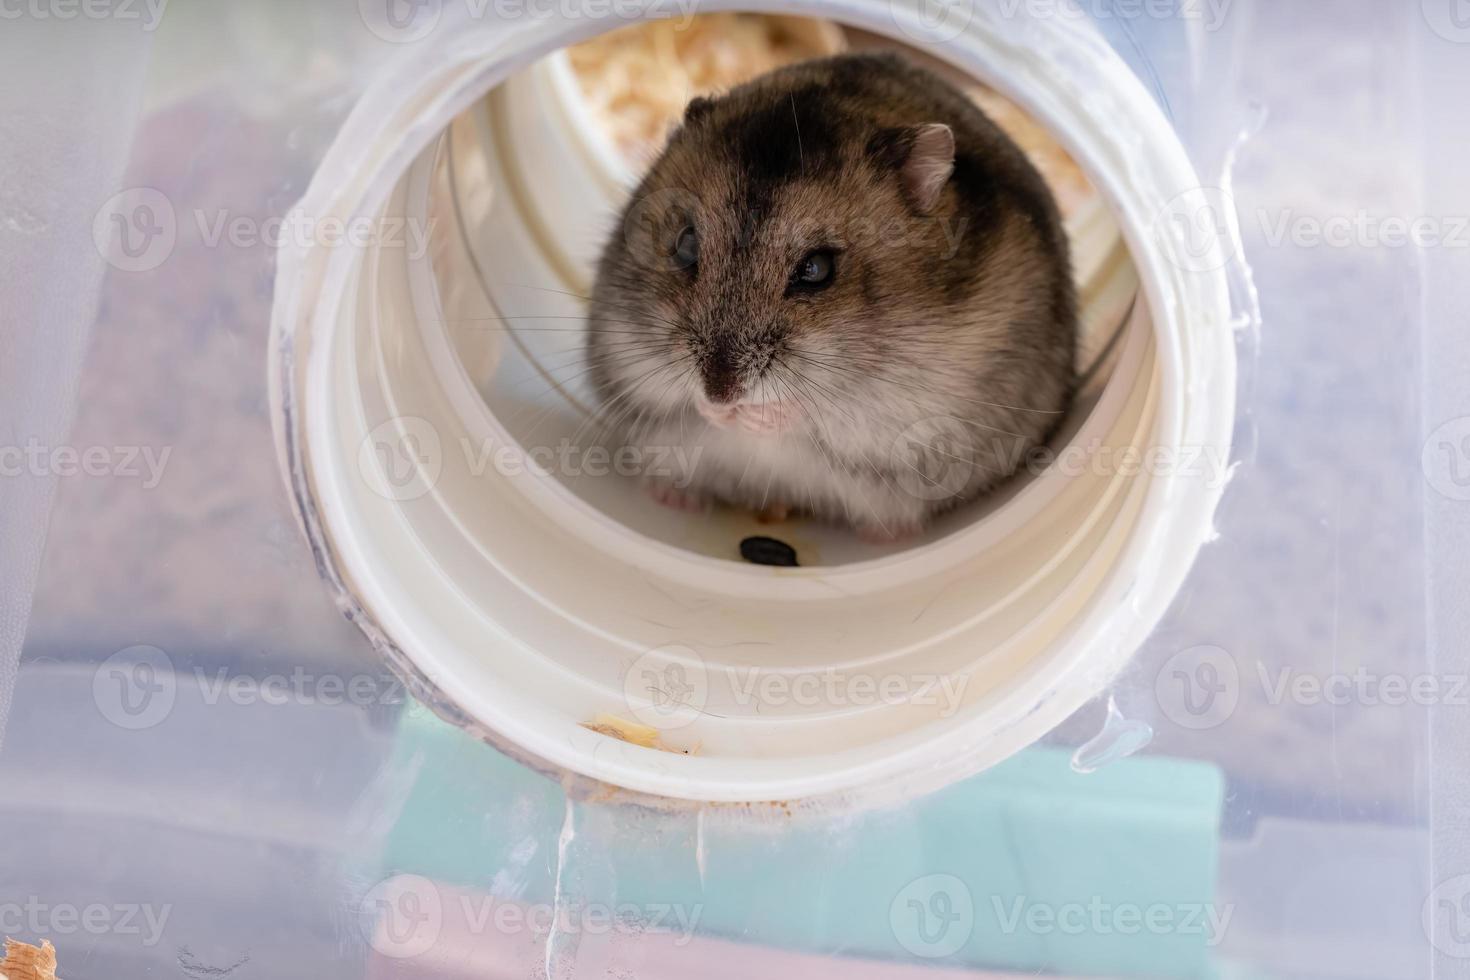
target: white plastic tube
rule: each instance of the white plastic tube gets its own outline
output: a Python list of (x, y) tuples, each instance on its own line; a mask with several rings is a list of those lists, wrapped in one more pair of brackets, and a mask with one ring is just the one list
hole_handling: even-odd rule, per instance
[[(493, 323), (512, 299), (465, 287), (466, 279), (498, 282), (494, 253), (545, 257), (536, 226), (488, 170), (500, 165), (474, 127), (506, 125), (480, 97), (544, 54), (591, 32), (596, 24), (529, 21), (488, 37), (471, 23), (447, 23), (365, 96), (301, 204), (309, 215), (416, 220), (437, 228), (433, 259), (414, 260), (403, 248), (294, 248), (281, 254), (275, 313), (278, 432), (288, 480), (323, 569), (347, 611), (444, 715), (534, 763), (658, 797), (742, 802), (840, 796), (870, 801), (921, 790), (988, 766), (1035, 740), (1102, 689), (1157, 622), (1210, 530), (1221, 482), (1180, 463), (1203, 451), (1225, 459), (1234, 413), (1234, 350), (1224, 269), (1167, 219), (1203, 197), (1175, 134), (1126, 67), (1084, 24), (1063, 20), (1008, 20), (982, 7), (962, 30), (927, 47), (1006, 94), (1048, 125), (1103, 192), (1124, 234), (1143, 290), (1105, 385), (1069, 437), (1082, 465), (1049, 470), (915, 547), (870, 556), (814, 539), (818, 565), (771, 570), (720, 557), (739, 524), (682, 524), (643, 501), (631, 481), (543, 477), (524, 464), (523, 403), (505, 380), (526, 377), (540, 355), (508, 333), (465, 331), (465, 323)], [(872, 0), (798, 4), (780, 11), (834, 17), (911, 40), (928, 36), (915, 11)], [(577, 301), (536, 287), (565, 279), (574, 257), (519, 271), (541, 315), (577, 315)], [(625, 743), (584, 727), (608, 713), (654, 724), (667, 751)], [(1125, 450), (1153, 456), (1140, 472), (1118, 462)], [(549, 424), (577, 426), (573, 412)]]

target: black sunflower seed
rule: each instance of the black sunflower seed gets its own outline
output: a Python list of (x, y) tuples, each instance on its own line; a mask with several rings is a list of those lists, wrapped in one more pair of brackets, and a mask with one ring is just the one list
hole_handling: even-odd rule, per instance
[(785, 567), (798, 567), (796, 549), (784, 542), (767, 536), (751, 536), (740, 541), (740, 553), (744, 559), (754, 564)]

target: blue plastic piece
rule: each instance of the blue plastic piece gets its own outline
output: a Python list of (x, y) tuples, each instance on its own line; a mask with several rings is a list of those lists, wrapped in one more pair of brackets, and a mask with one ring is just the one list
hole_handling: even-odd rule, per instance
[[(1211, 976), (1210, 951), (1228, 925), (1230, 910), (1213, 904), (1224, 777), (1212, 765), (1159, 757), (1127, 757), (1086, 775), (1073, 771), (1068, 751), (1035, 746), (977, 777), (891, 812), (810, 814), (772, 807), (769, 819), (722, 819), (722, 811), (629, 814), (630, 804), (582, 801), (569, 805), (561, 787), (415, 706), (401, 724), (397, 751), (418, 777), (388, 842), (382, 873), (415, 873), (444, 883), (527, 902), (550, 902), (560, 875), (563, 900), (672, 905), (698, 910), (698, 933), (806, 951), (1014, 970), (1143, 977)], [(568, 826), (570, 844), (557, 851)]]

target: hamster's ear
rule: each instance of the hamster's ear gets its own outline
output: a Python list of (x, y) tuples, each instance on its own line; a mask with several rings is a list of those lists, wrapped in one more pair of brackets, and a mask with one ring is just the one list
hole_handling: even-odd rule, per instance
[(714, 99), (702, 96), (695, 96), (687, 105), (684, 112), (683, 120), (686, 125), (696, 122), (705, 116), (714, 105)]
[(869, 151), (881, 162), (899, 170), (905, 196), (920, 213), (930, 213), (937, 204), (940, 196), (954, 169), (955, 143), (951, 127), (941, 123), (928, 123), (923, 125), (882, 130), (869, 142)]

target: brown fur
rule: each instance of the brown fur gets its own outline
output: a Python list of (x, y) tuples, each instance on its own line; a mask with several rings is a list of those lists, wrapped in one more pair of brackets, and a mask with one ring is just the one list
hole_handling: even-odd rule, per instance
[[(691, 490), (743, 506), (789, 505), (883, 538), (913, 533), (935, 514), (996, 485), (1056, 426), (1073, 393), (1076, 311), (1066, 238), (1052, 194), (1019, 149), (963, 94), (935, 75), (893, 55), (843, 55), (777, 70), (715, 99), (697, 99), (634, 195), (602, 256), (594, 292), (588, 351), (606, 422), (629, 445), (699, 447)], [(915, 199), (915, 128), (941, 122), (953, 131), (954, 171), (926, 214)], [(778, 406), (796, 418), (778, 433), (757, 435), (713, 427), (694, 408)], [(791, 286), (792, 269), (813, 249), (834, 249), (837, 267), (830, 285), (816, 292)], [(698, 262), (681, 269), (674, 244), (685, 227), (697, 229)]]

